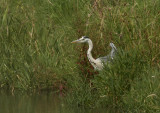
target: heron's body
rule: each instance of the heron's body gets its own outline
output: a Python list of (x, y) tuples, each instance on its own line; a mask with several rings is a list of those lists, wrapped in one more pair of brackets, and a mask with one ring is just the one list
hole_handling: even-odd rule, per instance
[(73, 41), (72, 43), (79, 42), (79, 43), (83, 43), (87, 42), (89, 46), (89, 49), (87, 51), (87, 56), (91, 64), (94, 68), (96, 70), (102, 70), (104, 66), (104, 64), (110, 63), (113, 58), (114, 58), (116, 50), (116, 48), (113, 43), (110, 43), (110, 45), (112, 48), (111, 53), (108, 55), (104, 57), (102, 57), (95, 59), (92, 57), (92, 53), (91, 52), (93, 48), (93, 44), (91, 40), (87, 37), (85, 36), (81, 36), (83, 37), (78, 40)]

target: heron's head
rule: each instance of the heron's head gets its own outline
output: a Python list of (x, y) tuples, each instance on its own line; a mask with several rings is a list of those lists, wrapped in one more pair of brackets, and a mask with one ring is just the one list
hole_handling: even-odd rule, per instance
[(73, 43), (83, 43), (88, 42), (89, 38), (90, 37), (84, 36), (83, 35), (80, 39), (70, 42)]

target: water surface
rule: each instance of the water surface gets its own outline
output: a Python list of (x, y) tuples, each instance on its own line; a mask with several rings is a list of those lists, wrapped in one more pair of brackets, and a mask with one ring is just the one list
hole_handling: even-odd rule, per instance
[(64, 106), (64, 105), (59, 96), (55, 94), (50, 92), (51, 93), (44, 92), (31, 94), (23, 93), (19, 93), (17, 92), (13, 94), (2, 91), (0, 93), (0, 113), (65, 113), (69, 112)]
[(80, 108), (77, 109), (73, 108), (69, 108), (68, 105), (65, 104), (63, 100), (65, 98), (52, 92), (47, 92), (31, 93), (27, 94), (29, 93), (16, 92), (13, 94), (9, 92), (4, 91), (0, 91), (0, 113), (109, 113), (104, 110), (89, 110), (85, 111), (84, 109)]

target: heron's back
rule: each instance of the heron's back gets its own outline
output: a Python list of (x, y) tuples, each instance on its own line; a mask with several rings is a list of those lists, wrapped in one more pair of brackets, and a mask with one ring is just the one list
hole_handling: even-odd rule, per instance
[(108, 55), (106, 56), (97, 58), (100, 59), (103, 63), (107, 63), (108, 61), (108, 63), (112, 60), (110, 55)]

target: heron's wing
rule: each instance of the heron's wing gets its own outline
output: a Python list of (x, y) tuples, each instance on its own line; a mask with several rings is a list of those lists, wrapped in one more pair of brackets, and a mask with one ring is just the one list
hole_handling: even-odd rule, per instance
[(114, 58), (117, 51), (116, 47), (115, 46), (113, 43), (110, 43), (110, 45), (112, 48), (112, 49), (109, 55), (102, 57), (97, 58), (102, 61), (104, 63), (110, 63), (113, 59)]
[(110, 62), (111, 60), (111, 56), (109, 55), (106, 56), (97, 58), (99, 59), (104, 63)]

